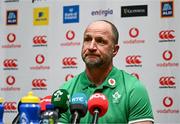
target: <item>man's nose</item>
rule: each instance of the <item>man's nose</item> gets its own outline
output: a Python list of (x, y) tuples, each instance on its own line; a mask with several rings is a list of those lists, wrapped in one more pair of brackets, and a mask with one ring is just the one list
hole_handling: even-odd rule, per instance
[(97, 45), (94, 39), (90, 42), (89, 49), (96, 49)]

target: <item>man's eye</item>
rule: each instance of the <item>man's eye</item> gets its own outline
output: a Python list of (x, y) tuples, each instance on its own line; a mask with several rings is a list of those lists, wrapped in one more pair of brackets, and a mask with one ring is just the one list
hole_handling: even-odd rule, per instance
[(93, 38), (87, 37), (83, 39), (85, 40), (83, 41), (91, 41), (92, 39)]
[(100, 44), (104, 44), (106, 42), (102, 39), (97, 39), (96, 42)]

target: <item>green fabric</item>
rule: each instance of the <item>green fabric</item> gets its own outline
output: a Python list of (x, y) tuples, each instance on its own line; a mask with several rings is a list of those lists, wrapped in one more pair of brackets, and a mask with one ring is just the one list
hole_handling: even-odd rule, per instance
[[(88, 79), (86, 73), (84, 72), (76, 76), (64, 84), (59, 88), (64, 89), (65, 89), (69, 92), (70, 96), (75, 93), (81, 92), (86, 94), (88, 99), (93, 93), (98, 92), (103, 93), (108, 99), (109, 105), (107, 113), (103, 116), (98, 119), (98, 123), (104, 123), (102, 124), (109, 123), (130, 123), (130, 121), (139, 121), (143, 119), (146, 120), (153, 120), (153, 115), (152, 111), (151, 106), (147, 92), (145, 88), (141, 82), (138, 79), (122, 70), (120, 70), (115, 67), (113, 67), (113, 68), (106, 79), (101, 85), (97, 87), (91, 84), (91, 83)], [(61, 123), (70, 123), (71, 119), (71, 115), (69, 110), (65, 113), (61, 114), (61, 118), (59, 119)], [(82, 118), (81, 117), (80, 123), (90, 123), (92, 120), (92, 116), (88, 111), (86, 115), (86, 116)], [(110, 83), (109, 79), (113, 79), (115, 83)]]

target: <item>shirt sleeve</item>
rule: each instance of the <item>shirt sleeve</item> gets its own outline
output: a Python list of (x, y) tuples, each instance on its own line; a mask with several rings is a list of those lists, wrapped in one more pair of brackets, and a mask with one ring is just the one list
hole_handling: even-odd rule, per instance
[(153, 123), (153, 115), (152, 108), (148, 94), (146, 88), (138, 81), (137, 81), (132, 89), (130, 93), (129, 100), (129, 124), (136, 122), (145, 121), (152, 121)]

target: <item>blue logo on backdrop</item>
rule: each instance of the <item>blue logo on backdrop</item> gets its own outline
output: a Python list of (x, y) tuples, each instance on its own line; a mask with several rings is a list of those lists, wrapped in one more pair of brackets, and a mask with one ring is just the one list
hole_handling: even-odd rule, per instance
[(39, 12), (38, 15), (38, 17), (42, 17), (43, 16), (43, 12)]
[(17, 25), (17, 17), (18, 15), (17, 10), (9, 10), (7, 11), (6, 24), (9, 25)]
[(72, 6), (64, 6), (63, 9), (63, 23), (79, 23), (79, 5), (76, 5)]
[(162, 2), (161, 5), (161, 17), (172, 17), (174, 16), (173, 13), (174, 15), (173, 11), (174, 13), (173, 8), (174, 10), (173, 5), (173, 1), (168, 1), (170, 2)]

